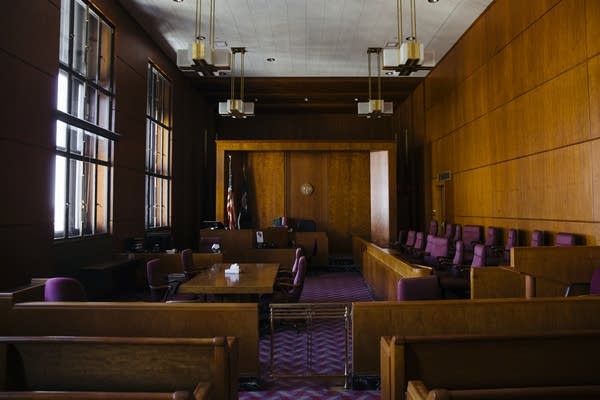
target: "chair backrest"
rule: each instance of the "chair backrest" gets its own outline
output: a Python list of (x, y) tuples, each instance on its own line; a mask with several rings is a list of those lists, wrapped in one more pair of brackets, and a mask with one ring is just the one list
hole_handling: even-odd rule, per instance
[(426, 244), (426, 240), (425, 233), (420, 231), (416, 233), (416, 235), (415, 240), (413, 248), (417, 250), (423, 250)]
[(486, 265), (486, 256), (485, 245), (481, 244), (477, 244), (474, 246), (473, 253), (473, 259), (471, 265), (471, 267), (482, 267)]
[(160, 270), (160, 259), (156, 258), (149, 260), (146, 264), (146, 270), (147, 280), (150, 290), (151, 296), (153, 301), (165, 301), (168, 295), (169, 287), (168, 282), (164, 274)]
[(291, 269), (293, 274), (296, 274), (298, 267), (300, 258), (303, 254), (303, 251), (300, 247), (296, 249), (295, 258), (294, 262)]
[(495, 227), (488, 227), (486, 231), (485, 245), (488, 246), (492, 246), (497, 245), (501, 243), (502, 235), (501, 228)]
[(453, 240), (454, 242), (462, 240), (462, 225), (458, 224), (455, 224), (454, 227), (454, 235)]
[(301, 295), (307, 270), (307, 260), (305, 256), (301, 256), (299, 259), (297, 272), (295, 275), (293, 284), (295, 285), (290, 292), (288, 298), (289, 296), (289, 301), (293, 301), (297, 302)]
[(314, 220), (300, 219), (296, 221), (296, 231), (303, 232), (315, 232), (316, 230), (316, 223)]
[(435, 236), (437, 236), (438, 228), (438, 224), (437, 220), (431, 220), (429, 225), (429, 229), (428, 234)]
[(447, 223), (445, 226), (444, 238), (445, 237), (449, 239), (449, 240), (453, 240), (455, 232), (455, 225), (453, 224)]
[(68, 277), (57, 277), (48, 279), (45, 283), (44, 294), (44, 301), (86, 301), (86, 296), (83, 285), (76, 279)]
[(399, 230), (398, 234), (397, 245), (404, 245), (406, 242), (408, 230)]
[(416, 237), (416, 231), (412, 230), (409, 230), (407, 234), (407, 238), (405, 244), (406, 247), (413, 247), (415, 243)]
[(517, 229), (512, 228), (507, 230), (507, 239), (505, 243), (505, 250), (509, 250), (513, 247), (515, 247), (519, 246), (519, 234)]
[(591, 295), (600, 295), (600, 266), (593, 271), (592, 277), (590, 282), (589, 293)]
[(397, 301), (418, 300), (433, 300), (442, 298), (442, 294), (437, 275), (405, 278), (399, 279), (397, 285)]
[(427, 234), (426, 240), (425, 251), (426, 253), (430, 253), (433, 252), (436, 245), (435, 240), (436, 236), (435, 236), (432, 234)]
[(452, 262), (453, 265), (463, 265), (464, 261), (464, 242), (461, 240), (459, 240), (455, 242), (454, 255)]
[(189, 272), (194, 269), (192, 253), (192, 249), (185, 249), (181, 251), (181, 258), (182, 268), (184, 272)]
[[(424, 257), (424, 263), (427, 265), (437, 266), (439, 257), (447, 257), (449, 249), (449, 243), (448, 238), (444, 237), (428, 235), (428, 241), (429, 251), (426, 246), (426, 253)], [(431, 245), (429, 244), (431, 241)]]
[(530, 246), (533, 247), (543, 246), (544, 244), (544, 232), (539, 230), (533, 230), (531, 234), (531, 241)]
[(556, 234), (555, 242), (555, 246), (574, 246), (576, 243), (576, 238), (574, 234), (562, 232), (560, 232)]
[(462, 232), (462, 239), (464, 243), (466, 250), (472, 250), (475, 243), (482, 243), (482, 234), (483, 228), (479, 225), (464, 225)]

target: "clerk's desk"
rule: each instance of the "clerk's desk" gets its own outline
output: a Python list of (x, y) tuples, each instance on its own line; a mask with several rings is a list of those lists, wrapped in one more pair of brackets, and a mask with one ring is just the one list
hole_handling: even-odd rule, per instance
[[(295, 257), (295, 247), (302, 247), (306, 256), (311, 256), (311, 264), (317, 266), (325, 266), (329, 263), (328, 240), (326, 232), (288, 232), (284, 229), (278, 228), (268, 228), (263, 230), (265, 243), (273, 243), (276, 248), (256, 248), (256, 230), (252, 229), (230, 230), (218, 230), (204, 229), (200, 231), (200, 237), (218, 237), (223, 255), (223, 262), (228, 263), (240, 262), (255, 263), (278, 263), (284, 266), (293, 264)], [(312, 255), (316, 245), (316, 254)]]

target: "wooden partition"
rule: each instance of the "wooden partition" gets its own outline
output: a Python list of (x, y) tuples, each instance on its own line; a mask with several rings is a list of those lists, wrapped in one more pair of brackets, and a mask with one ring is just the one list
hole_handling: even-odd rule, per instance
[(0, 296), (0, 335), (8, 336), (21, 335), (39, 336), (52, 335), (150, 337), (200, 337), (233, 336), (238, 339), (240, 358), (239, 362), (240, 376), (260, 378), (259, 351), (258, 307), (256, 303), (155, 303), (133, 302), (34, 302), (13, 304), (14, 299), (10, 296)]
[(540, 247), (520, 247), (511, 249), (511, 266), (517, 271), (525, 276), (526, 282), (526, 296), (531, 297), (564, 296), (567, 286), (574, 282), (590, 282), (594, 269), (600, 267), (600, 246), (571, 246), (567, 247), (547, 246)]
[(281, 228), (274, 229), (268, 228), (263, 230), (265, 243), (274, 243), (278, 248), (256, 248), (256, 230), (252, 229), (230, 230), (200, 230), (200, 237), (218, 237), (220, 240), (223, 262), (276, 262), (282, 265), (291, 265), (295, 258), (295, 251), (297, 247), (301, 247), (307, 256), (311, 257), (311, 264), (318, 266), (328, 265), (329, 257), (329, 240), (326, 232), (290, 232)]
[(600, 329), (600, 297), (594, 296), (584, 297), (519, 299), (446, 300), (395, 302), (353, 302), (352, 339), (353, 371), (354, 375), (363, 376), (379, 375), (379, 337), (397, 335), (408, 336), (417, 335), (421, 336), (449, 334), (506, 334), (524, 332), (550, 332), (562, 330)]
[(360, 263), (365, 281), (371, 288), (378, 299), (389, 300), (396, 300), (397, 284), (398, 280), (407, 277), (414, 277), (431, 275), (433, 271), (432, 268), (420, 265), (414, 265), (401, 258), (398, 250), (383, 248), (357, 237), (353, 237), (353, 244), (356, 248), (353, 252), (356, 256), (360, 253)]

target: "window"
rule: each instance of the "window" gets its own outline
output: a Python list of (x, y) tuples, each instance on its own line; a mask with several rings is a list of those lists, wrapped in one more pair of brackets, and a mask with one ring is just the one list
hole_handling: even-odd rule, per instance
[(109, 220), (111, 210), (112, 162), (114, 142), (118, 136), (113, 130), (113, 54), (114, 28), (93, 8), (85, 0), (63, 0), (61, 4), (60, 48), (57, 99), (56, 145), (55, 156), (54, 239), (63, 239), (108, 233), (110, 229)]
[(171, 138), (171, 83), (153, 64), (149, 64), (148, 69), (147, 96), (147, 109), (146, 158), (146, 208), (145, 225), (147, 229), (166, 227), (170, 226), (171, 216)]

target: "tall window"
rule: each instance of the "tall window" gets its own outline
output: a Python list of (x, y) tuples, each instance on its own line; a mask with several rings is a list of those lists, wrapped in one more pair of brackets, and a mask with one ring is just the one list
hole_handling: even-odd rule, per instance
[(171, 218), (171, 133), (171, 97), (172, 91), (170, 82), (154, 65), (149, 64), (148, 68), (147, 97), (146, 169), (146, 211), (145, 224), (147, 229), (166, 227), (170, 226)]
[(113, 54), (114, 28), (85, 0), (62, 0), (61, 7), (60, 48), (57, 99), (56, 148), (55, 164), (54, 233), (55, 239), (60, 239), (108, 233), (110, 229), (109, 223), (111, 199), (112, 164), (114, 141), (118, 136), (113, 130), (113, 106), (114, 102), (113, 79)]

